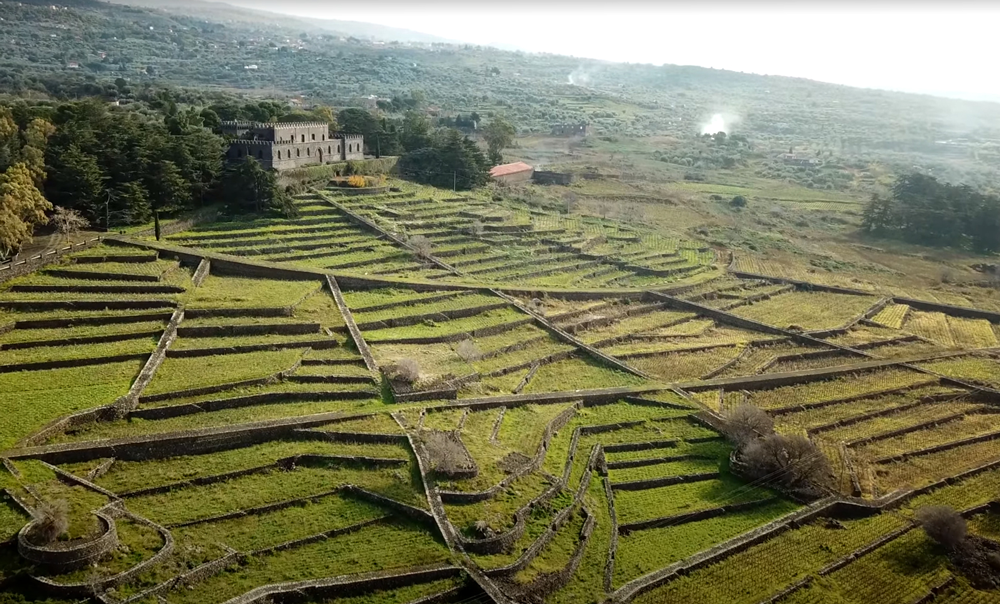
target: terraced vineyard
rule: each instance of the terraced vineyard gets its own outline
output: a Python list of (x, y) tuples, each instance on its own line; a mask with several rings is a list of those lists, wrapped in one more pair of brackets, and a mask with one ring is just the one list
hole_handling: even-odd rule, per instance
[[(3, 498), (0, 502), (0, 602), (326, 602), (772, 602), (777, 595), (790, 602), (999, 602), (1000, 593), (972, 587), (912, 522), (921, 505), (946, 504), (968, 512), (971, 531), (995, 535), (1000, 475), (1000, 387), (996, 313), (882, 297), (860, 291), (727, 273), (700, 242), (667, 239), (641, 227), (400, 184), (400, 191), (377, 196), (344, 196), (330, 188), (299, 197), (299, 218), (205, 224), (171, 236), (163, 243), (118, 236), (0, 285), (0, 391)], [(745, 481), (730, 469), (730, 446), (717, 429), (724, 414), (745, 402), (767, 411), (780, 433), (807, 436), (831, 459), (835, 487), (817, 502), (791, 499), (772, 480)], [(40, 546), (31, 514), (65, 501), (67, 529), (54, 546)]]

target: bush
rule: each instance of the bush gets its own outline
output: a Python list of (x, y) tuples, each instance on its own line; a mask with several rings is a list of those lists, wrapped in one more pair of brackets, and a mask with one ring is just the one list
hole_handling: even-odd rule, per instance
[(749, 404), (741, 404), (725, 415), (725, 434), (741, 449), (753, 440), (770, 435), (774, 433), (774, 426), (773, 419), (764, 411), (759, 408)]
[(456, 354), (467, 362), (479, 361), (482, 357), (482, 354), (472, 339), (464, 339), (456, 346)]
[(424, 236), (420, 235), (415, 235), (417, 236), (410, 237), (407, 242), (418, 256), (422, 258), (429, 258), (432, 252), (432, 244), (431, 240)]
[(419, 365), (415, 360), (406, 358), (407, 359), (401, 359), (394, 364), (386, 368), (386, 372), (391, 380), (404, 382), (411, 385), (419, 379), (420, 375)]
[(746, 198), (741, 195), (737, 195), (730, 201), (730, 205), (734, 207), (741, 208), (746, 207), (748, 202)]
[(967, 527), (965, 519), (953, 509), (947, 506), (927, 506), (919, 509), (916, 514), (916, 518), (929, 538), (950, 550), (955, 550), (965, 541), (967, 534)]
[(454, 475), (475, 467), (465, 447), (461, 442), (458, 435), (454, 433), (433, 430), (421, 432), (421, 438), (427, 451), (431, 467), (435, 472), (446, 475)]
[(805, 437), (773, 434), (751, 441), (740, 449), (739, 457), (753, 478), (776, 482), (792, 490), (815, 495), (817, 489), (823, 489), (829, 485), (832, 475), (832, 471), (829, 461), (816, 445)]
[(51, 220), (56, 227), (59, 233), (66, 234), (70, 234), (75, 233), (90, 226), (90, 222), (81, 215), (78, 211), (62, 207), (55, 207)]
[(37, 545), (46, 545), (54, 542), (60, 537), (65, 534), (69, 527), (69, 506), (67, 501), (62, 500), (43, 502), (35, 509), (35, 525), (31, 534), (31, 541)]

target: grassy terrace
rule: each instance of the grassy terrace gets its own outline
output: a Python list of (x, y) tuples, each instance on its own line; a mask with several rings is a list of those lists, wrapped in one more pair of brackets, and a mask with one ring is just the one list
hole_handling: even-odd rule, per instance
[[(247, 554), (301, 539), (282, 549), (257, 553), (163, 595), (169, 604), (225, 601), (262, 585), (440, 563), (467, 564), (447, 548), (431, 524), (415, 523), (390, 505), (338, 489), (349, 484), (424, 510), (430, 509), (414, 455), (392, 413), (402, 413), (408, 429), (453, 432), (477, 464), (478, 475), (454, 479), (433, 471), (428, 478), (444, 495), (444, 514), (466, 540), (512, 530), (516, 512), (546, 494), (525, 516), (525, 533), (497, 554), (469, 554), (483, 570), (514, 563), (565, 510), (570, 516), (532, 561), (499, 583), (502, 589), (527, 585), (565, 567), (580, 544), (584, 507), (596, 521), (577, 569), (543, 596), (518, 598), (565, 604), (606, 602), (605, 567), (613, 534), (605, 479), (610, 486), (619, 526), (611, 591), (799, 509), (767, 484), (747, 483), (729, 472), (730, 444), (691, 415), (749, 402), (771, 413), (779, 433), (805, 435), (830, 456), (842, 494), (850, 494), (847, 458), (867, 499), (939, 481), (1000, 458), (995, 402), (933, 374), (1000, 389), (997, 324), (893, 305), (847, 330), (821, 334), (831, 346), (807, 344), (639, 300), (638, 288), (671, 288), (672, 295), (776, 327), (807, 331), (844, 326), (881, 298), (807, 291), (725, 275), (705, 243), (634, 225), (471, 192), (464, 197), (402, 182), (406, 196), (330, 197), (401, 237), (427, 236), (432, 252), (467, 275), (449, 274), (354, 221), (315, 194), (298, 198), (301, 217), (199, 225), (167, 239), (184, 246), (343, 274), (344, 298), (380, 368), (412, 359), (418, 367), (417, 391), (463, 377), (456, 400), (398, 403), (371, 376), (323, 279), (260, 279), (213, 273), (195, 288), (192, 267), (138, 248), (99, 246), (0, 286), (0, 365), (135, 355), (134, 360), (73, 367), (0, 373), (0, 451), (14, 448), (55, 419), (114, 402), (128, 392), (176, 307), (186, 309), (179, 333), (130, 415), (47, 435), (43, 442), (81, 446), (108, 438), (150, 437), (209, 427), (221, 431), (255, 422), (331, 414), (312, 432), (266, 434), (255, 440), (213, 436), (206, 447), (146, 460), (97, 458), (59, 466), (121, 497), (127, 510), (170, 527), (175, 551), (112, 594), (124, 599), (234, 550)], [(964, 508), (997, 498), (1000, 471), (992, 470), (944, 486), (871, 518), (808, 521), (714, 564), (672, 578), (634, 602), (758, 604), (836, 560), (905, 525), (921, 505), (942, 504)], [(790, 594), (788, 602), (912, 602), (955, 570), (917, 529)], [(958, 350), (970, 354), (774, 387), (695, 388), (691, 399), (666, 389), (610, 404), (572, 401), (574, 391), (620, 387), (665, 388), (670, 383), (768, 374)], [(39, 461), (17, 459), (18, 477), (0, 468), (0, 485), (30, 500), (29, 490), (70, 505), (70, 539), (93, 535), (97, 525), (91, 512), (109, 498), (61, 481)], [(123, 547), (91, 566), (53, 577), (61, 582), (110, 576), (150, 558), (163, 545), (160, 535), (138, 523), (124, 519), (117, 524)], [(475, 601), (479, 589), (460, 577), (397, 588), (339, 594), (325, 604), (405, 604), (465, 584), (458, 601)], [(521, 302), (581, 340), (651, 376), (649, 380), (601, 362), (557, 337), (484, 288), (513, 289)], [(33, 571), (12, 548), (0, 548), (0, 602), (66, 602), (34, 592), (24, 575)], [(973, 589), (962, 576), (934, 602), (1000, 602), (1000, 593)], [(467, 399), (512, 394), (567, 393), (560, 402), (528, 400), (464, 409)], [(0, 542), (16, 534), (28, 517), (4, 494), (0, 498)], [(654, 527), (634, 524), (745, 502), (753, 504), (698, 520), (680, 517)], [(1000, 532), (993, 514), (970, 519), (970, 532), (995, 538)], [(392, 286), (352, 290), (347, 275), (387, 278)], [(598, 446), (609, 469), (586, 467)], [(862, 348), (872, 359), (835, 351), (832, 345)], [(464, 503), (457, 499), (502, 485), (482, 500)], [(765, 261), (736, 258), (738, 267), (764, 269)], [(538, 470), (522, 471), (539, 450), (545, 455)], [(548, 428), (573, 411), (543, 448)], [(933, 299), (959, 302), (941, 287)], [(572, 499), (589, 474), (579, 505)], [(104, 308), (115, 300), (138, 308)], [(637, 485), (644, 480), (686, 482)]]

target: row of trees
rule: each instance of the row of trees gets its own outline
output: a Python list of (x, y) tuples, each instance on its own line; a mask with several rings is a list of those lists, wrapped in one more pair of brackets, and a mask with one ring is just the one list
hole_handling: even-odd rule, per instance
[(36, 226), (48, 223), (47, 212), (52, 210), (52, 206), (41, 193), (40, 188), (46, 179), (45, 150), (54, 127), (45, 119), (21, 117), (26, 120), (23, 126), (19, 125), (14, 114), (9, 108), (0, 107), (0, 258), (9, 257), (31, 238)]
[(920, 245), (962, 247), (985, 253), (1000, 250), (1000, 197), (979, 192), (966, 185), (951, 185), (924, 174), (913, 173), (900, 176), (888, 196), (875, 194), (865, 209), (862, 223), (863, 229), (878, 236), (899, 238)]

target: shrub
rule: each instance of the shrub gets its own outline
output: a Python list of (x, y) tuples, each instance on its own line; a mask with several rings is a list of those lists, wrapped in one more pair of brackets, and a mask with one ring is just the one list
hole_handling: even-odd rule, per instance
[(90, 226), (89, 221), (82, 216), (78, 211), (62, 207), (56, 207), (51, 219), (60, 234), (70, 234), (75, 233)]
[(774, 434), (774, 426), (773, 419), (764, 411), (759, 408), (749, 404), (741, 404), (725, 415), (725, 433), (738, 447), (742, 448), (755, 439)]
[(465, 447), (461, 442), (457, 434), (433, 430), (421, 432), (421, 438), (426, 448), (431, 466), (435, 472), (446, 475), (454, 475), (474, 467), (471, 459)]
[(365, 177), (360, 175), (352, 175), (347, 178), (346, 182), (348, 186), (356, 188), (362, 188), (366, 186), (367, 182)]
[(410, 237), (407, 242), (413, 249), (418, 256), (422, 258), (428, 258), (432, 252), (432, 242), (427, 237), (420, 235), (415, 235), (417, 236)]
[(394, 364), (386, 368), (386, 372), (390, 378), (395, 381), (401, 381), (410, 384), (416, 383), (420, 376), (420, 371), (418, 363), (414, 359), (405, 358), (398, 361)]
[(730, 205), (734, 207), (741, 208), (746, 207), (748, 202), (746, 198), (741, 195), (737, 195), (730, 201)]
[(765, 437), (750, 441), (740, 451), (740, 458), (751, 477), (777, 482), (793, 490), (814, 494), (817, 488), (821, 489), (829, 485), (832, 474), (831, 466), (825, 455), (808, 439), (799, 435), (789, 436), (772, 434)]
[(456, 354), (467, 362), (477, 361), (482, 358), (482, 354), (472, 339), (464, 339), (456, 346)]
[(69, 506), (66, 500), (56, 500), (49, 502), (42, 502), (35, 510), (35, 524), (31, 536), (31, 541), (38, 545), (46, 545), (53, 542), (66, 533), (69, 527)]
[(965, 541), (967, 534), (967, 527), (965, 519), (951, 507), (945, 506), (927, 506), (919, 509), (916, 514), (917, 519), (928, 537), (949, 550), (955, 550)]

